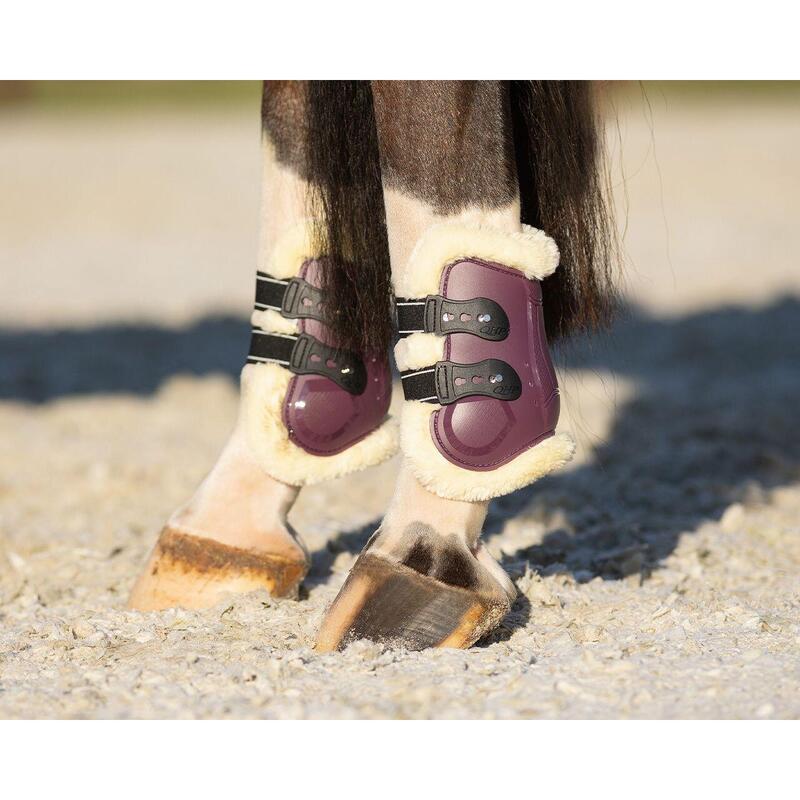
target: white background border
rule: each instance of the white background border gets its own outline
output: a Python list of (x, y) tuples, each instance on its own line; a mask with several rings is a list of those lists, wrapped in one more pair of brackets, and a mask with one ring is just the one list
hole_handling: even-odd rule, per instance
[[(786, 3), (614, 2), (575, 3), (467, 2), (397, 2), (176, 3), (26, 2), (2, 8), (1, 79), (356, 78), (760, 78), (798, 78), (795, 11)], [(424, 798), (440, 792), (442, 797), (596, 798), (773, 797), (797, 796), (797, 724), (787, 723), (465, 723), (254, 723), (24, 722), (0, 724), (0, 785), (3, 797), (160, 798), (321, 797)]]
[(638, 800), (797, 797), (797, 723), (781, 722), (145, 722), (0, 722), (0, 784), (4, 798), (112, 799), (211, 798), (218, 800), (243, 800), (251, 798), (367, 798), (371, 800), (517, 797), (535, 800), (570, 798), (634, 798)]
[(442, 78), (765, 79), (800, 77), (797, 53), (797, 5), (769, 0), (751, 3), (736, 2), (599, 0), (592, 2), (483, 0), (399, 0), (395, 2), (340, 0), (189, 2), (141, 0), (137, 3), (78, 0), (51, 2), (29, 0), (4, 4), (0, 25), (3, 34), (0, 49), (0, 79), (71, 78), (249, 79), (262, 78)]

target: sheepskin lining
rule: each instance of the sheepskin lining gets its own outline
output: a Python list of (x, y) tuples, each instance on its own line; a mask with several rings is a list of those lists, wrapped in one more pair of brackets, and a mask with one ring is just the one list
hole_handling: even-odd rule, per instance
[(510, 233), (483, 226), (460, 223), (441, 223), (430, 227), (418, 242), (411, 254), (407, 267), (395, 281), (395, 293), (397, 297), (418, 298), (437, 293), (442, 270), (448, 265), (462, 259), (477, 258), (521, 271), (530, 279), (542, 280), (554, 272), (559, 263), (559, 251), (554, 241), (542, 231), (523, 224), (519, 232)]
[(476, 471), (463, 468), (452, 463), (443, 456), (435, 446), (430, 431), (431, 415), (441, 408), (417, 401), (405, 401), (401, 414), (400, 435), (401, 450), (414, 475), (423, 486), (443, 498), (466, 501), (482, 501), (507, 494), (530, 484), (569, 462), (576, 446), (570, 434), (560, 433), (546, 439), (521, 453), (510, 462), (490, 471)]
[(381, 463), (395, 454), (398, 444), (397, 425), (390, 418), (365, 437), (340, 453), (328, 456), (319, 456), (308, 453), (291, 441), (282, 417), (282, 408), (292, 373), (277, 364), (251, 364), (244, 367), (241, 378), (242, 400), (242, 418), (248, 444), (262, 468), (274, 478), (288, 484), (297, 486), (308, 485), (335, 478)]
[(444, 351), (445, 337), (430, 333), (413, 333), (407, 337), (399, 340), (394, 349), (395, 357), (400, 372), (411, 369), (422, 369), (444, 359)]

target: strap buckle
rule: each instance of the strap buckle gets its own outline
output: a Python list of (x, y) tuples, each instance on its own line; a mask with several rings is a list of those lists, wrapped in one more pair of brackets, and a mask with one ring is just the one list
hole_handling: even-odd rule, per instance
[(298, 335), (291, 354), (289, 369), (295, 374), (312, 374), (321, 375), (330, 379), (350, 394), (359, 395), (364, 392), (367, 382), (366, 368), (361, 358), (349, 350), (339, 349), (329, 346), (307, 333), (302, 333)]

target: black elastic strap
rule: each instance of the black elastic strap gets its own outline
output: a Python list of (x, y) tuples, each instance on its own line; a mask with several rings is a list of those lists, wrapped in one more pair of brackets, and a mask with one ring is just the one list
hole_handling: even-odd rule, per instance
[(426, 299), (417, 300), (398, 298), (396, 302), (397, 320), (398, 332), (401, 337), (405, 337), (415, 332), (425, 332), (425, 309)]
[(249, 353), (247, 359), (247, 363), (255, 363), (274, 362), (286, 367), (290, 366), (294, 347), (298, 338), (293, 335), (275, 334), (253, 329), (252, 333)]
[(267, 274), (262, 272), (257, 272), (255, 307), (262, 310), (269, 308), (280, 312), (282, 307), (284, 295), (289, 282), (273, 278)]
[(430, 367), (402, 372), (401, 377), (405, 399), (448, 405), (464, 397), (477, 396), (484, 396), (511, 402), (520, 397), (522, 390), (521, 380), (511, 365), (499, 359), (486, 359), (472, 364), (459, 364), (449, 361), (441, 361)]
[(255, 307), (260, 310), (270, 309), (279, 312), (283, 317), (293, 319), (315, 319), (324, 323), (322, 305), (322, 295), (321, 291), (300, 277), (295, 277), (289, 280), (284, 280), (275, 278), (266, 273), (259, 271), (257, 275)]
[(249, 354), (247, 360), (249, 364), (268, 363), (276, 363), (299, 375), (310, 374), (327, 377), (351, 394), (358, 395), (363, 393), (367, 384), (366, 368), (361, 358), (350, 351), (337, 349), (329, 346), (307, 333), (296, 335), (268, 333), (253, 328)]
[(501, 341), (509, 335), (509, 320), (503, 308), (496, 302), (488, 298), (480, 297), (462, 301), (451, 300), (439, 295), (429, 295), (419, 299), (397, 298), (396, 304), (398, 331), (401, 338), (416, 332), (433, 333), (439, 335), (445, 335), (457, 333), (468, 333), (490, 341)]
[(435, 366), (423, 370), (409, 371), (401, 372), (401, 381), (405, 399), (437, 403), (439, 402), (435, 384)]

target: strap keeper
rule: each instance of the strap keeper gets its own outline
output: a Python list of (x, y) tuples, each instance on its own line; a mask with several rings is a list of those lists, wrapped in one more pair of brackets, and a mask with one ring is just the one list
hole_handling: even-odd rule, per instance
[(440, 361), (433, 365), (421, 370), (407, 371), (401, 375), (405, 399), (448, 405), (466, 397), (481, 396), (512, 402), (521, 396), (522, 386), (519, 376), (512, 366), (505, 361), (491, 358), (469, 364), (460, 364), (449, 361)]
[(498, 303), (488, 298), (480, 297), (462, 301), (451, 300), (440, 295), (429, 295), (424, 298), (416, 299), (397, 298), (396, 304), (398, 331), (401, 338), (417, 332), (432, 333), (438, 335), (447, 335), (457, 333), (468, 333), (489, 341), (501, 341), (508, 337), (510, 325), (506, 313)]
[(290, 319), (313, 319), (325, 323), (322, 310), (322, 292), (310, 283), (299, 277), (294, 277), (288, 280), (278, 279), (263, 272), (258, 272), (257, 277), (255, 307), (259, 309), (270, 309), (278, 312), (284, 317)]
[(363, 360), (357, 355), (347, 350), (337, 349), (325, 344), (310, 334), (302, 333), (298, 335), (275, 334), (253, 328), (249, 354), (246, 362), (253, 364), (274, 362), (299, 375), (318, 375), (328, 378), (352, 395), (360, 395), (365, 391), (367, 384), (367, 373)]
[(363, 360), (357, 355), (348, 350), (338, 349), (325, 344), (310, 334), (302, 333), (298, 336), (291, 354), (289, 370), (298, 375), (309, 374), (319, 375), (329, 378), (352, 395), (360, 395), (365, 391), (367, 383), (367, 374)]
[(295, 276), (288, 283), (284, 293), (281, 308), (281, 315), (291, 319), (303, 319), (310, 318), (324, 323), (322, 311), (322, 295), (321, 291), (303, 279)]

